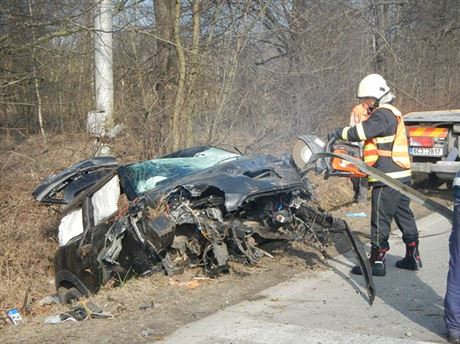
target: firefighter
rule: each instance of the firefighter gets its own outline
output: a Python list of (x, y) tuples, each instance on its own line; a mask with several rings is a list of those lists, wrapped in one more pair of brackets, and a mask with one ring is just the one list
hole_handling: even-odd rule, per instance
[[(330, 136), (347, 141), (356, 142), (364, 141), (363, 158), (368, 165), (405, 184), (409, 184), (411, 180), (411, 171), (407, 140), (404, 123), (400, 112), (397, 108), (390, 104), (395, 98), (383, 77), (377, 74), (370, 74), (361, 80), (356, 96), (371, 109), (369, 118), (353, 127), (337, 128)], [(406, 245), (406, 256), (395, 264), (397, 268), (412, 270), (417, 270), (422, 267), (418, 247), (418, 231), (408, 197), (376, 180), (369, 176), (368, 181), (372, 189), (371, 202), (372, 206), (371, 217), (371, 251), (369, 255), (373, 276), (385, 276), (386, 272), (385, 261), (385, 255), (390, 247), (388, 241), (391, 229), (391, 225), (393, 218), (403, 234), (403, 240)], [(360, 266), (356, 266), (350, 271), (355, 274), (362, 274)]]
[(460, 344), (460, 260), (460, 171), (457, 173), (453, 183), (454, 194), (455, 198), (454, 207), (454, 218), (452, 231), (449, 240), (449, 252), (450, 256), (449, 263), (449, 269), (447, 279), (447, 284), (445, 300), (445, 321), (448, 334), (448, 339), (450, 343)]
[[(350, 178), (353, 186), (354, 196), (353, 202), (367, 202), (367, 191), (368, 187), (367, 178), (363, 177), (361, 178)], [(360, 103), (353, 108), (350, 117), (350, 126), (354, 126), (363, 121), (367, 120), (369, 116), (369, 109), (368, 105), (364, 103)], [(360, 147), (361, 155), (362, 155), (363, 142), (353, 143)]]

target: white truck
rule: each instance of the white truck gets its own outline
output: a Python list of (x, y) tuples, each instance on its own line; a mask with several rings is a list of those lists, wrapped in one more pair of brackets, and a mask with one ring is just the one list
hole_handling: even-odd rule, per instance
[(450, 186), (457, 171), (460, 169), (460, 109), (454, 110), (441, 110), (435, 111), (413, 112), (409, 113), (404, 116), (404, 120), (409, 138), (409, 152), (412, 158), (412, 164), (413, 178), (416, 183), (424, 181), (433, 186), (438, 186), (445, 182)]

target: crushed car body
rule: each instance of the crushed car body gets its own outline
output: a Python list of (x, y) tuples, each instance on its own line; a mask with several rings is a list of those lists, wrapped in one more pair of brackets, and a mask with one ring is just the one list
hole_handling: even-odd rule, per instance
[(260, 247), (262, 243), (274, 240), (305, 240), (318, 243), (326, 243), (331, 232), (345, 233), (363, 270), (371, 304), (375, 294), (367, 258), (344, 221), (335, 218), (316, 207), (308, 179), (301, 177), (289, 154), (280, 158), (269, 155), (244, 156), (211, 146), (203, 146), (184, 149), (157, 159), (117, 166), (114, 159), (89, 159), (45, 180), (34, 190), (33, 195), (38, 201), (48, 204), (65, 204), (59, 227), (59, 246), (54, 259), (56, 285), (61, 302), (67, 303), (84, 295), (95, 293), (110, 279), (124, 280), (132, 275), (143, 276), (162, 271), (170, 275), (181, 273), (187, 266), (201, 266), (207, 275), (213, 276), (229, 271), (229, 260), (252, 263), (269, 254)]

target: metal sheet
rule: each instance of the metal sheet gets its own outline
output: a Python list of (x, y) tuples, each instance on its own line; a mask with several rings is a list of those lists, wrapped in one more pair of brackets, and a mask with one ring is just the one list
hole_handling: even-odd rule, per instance
[(412, 112), (407, 114), (403, 116), (405, 123), (424, 122), (460, 122), (460, 109), (455, 109), (451, 110), (428, 111), (420, 112)]

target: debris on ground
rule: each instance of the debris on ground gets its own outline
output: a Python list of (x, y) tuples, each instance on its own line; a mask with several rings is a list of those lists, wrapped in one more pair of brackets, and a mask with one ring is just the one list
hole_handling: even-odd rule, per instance
[(8, 317), (13, 325), (18, 325), (24, 323), (24, 320), (18, 308), (13, 308), (6, 311), (7, 318)]
[(154, 301), (152, 300), (153, 301), (143, 303), (139, 305), (139, 309), (142, 310), (151, 309), (149, 308), (154, 308)]
[(90, 301), (84, 301), (86, 302), (81, 302), (74, 306), (70, 311), (50, 316), (45, 319), (44, 322), (50, 324), (56, 324), (68, 321), (80, 321), (88, 319), (107, 318), (114, 317), (110, 314), (105, 312), (98, 306), (94, 303)]
[(369, 216), (364, 212), (347, 212), (346, 215), (348, 217), (359, 217), (363, 218)]
[(56, 294), (54, 295), (49, 295), (45, 297), (38, 301), (38, 305), (40, 306), (44, 306), (49, 305), (58, 304), (60, 303), (59, 298)]

